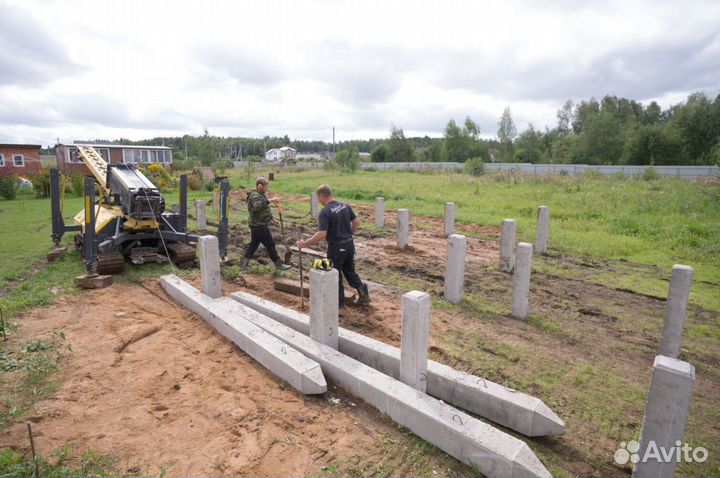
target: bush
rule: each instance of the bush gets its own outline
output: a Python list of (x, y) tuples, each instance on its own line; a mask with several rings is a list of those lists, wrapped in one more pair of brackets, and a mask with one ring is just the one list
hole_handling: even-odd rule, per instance
[(69, 182), (72, 192), (77, 196), (84, 196), (84, 175), (78, 172), (76, 172), (71, 174), (69, 178)]
[(254, 162), (249, 160), (248, 160), (246, 164), (243, 168), (243, 175), (244, 179), (248, 182), (255, 179), (256, 177), (256, 167)]
[(475, 157), (470, 159), (466, 161), (464, 165), (464, 172), (473, 176), (479, 176), (484, 174), (485, 168), (483, 160), (479, 157)]
[(196, 160), (192, 159), (185, 160), (175, 160), (173, 164), (177, 172), (178, 171), (190, 171), (199, 166), (200, 162)]
[(31, 180), (37, 197), (49, 197), (50, 193), (50, 175), (48, 170), (44, 170), (39, 173), (35, 174), (31, 176)]
[(211, 167), (213, 171), (216, 176), (224, 176), (227, 169), (229, 168), (233, 168), (233, 164), (231, 160), (222, 159), (224, 160), (219, 160), (213, 163), (212, 163)]
[(148, 178), (158, 189), (163, 190), (169, 187), (173, 187), (176, 183), (176, 178), (173, 177), (162, 164), (153, 163), (147, 166), (147, 170), (143, 172)]
[(350, 149), (344, 149), (338, 152), (336, 156), (335, 161), (339, 167), (346, 171), (352, 172), (356, 171), (359, 165), (359, 155), (357, 149), (354, 148)]
[(212, 191), (215, 189), (216, 185), (217, 184), (213, 181), (208, 180), (203, 184), (203, 188), (207, 191)]
[(371, 162), (384, 162), (388, 161), (390, 154), (387, 146), (385, 143), (381, 143), (375, 148), (371, 152)]
[(16, 198), (17, 188), (15, 182), (15, 177), (8, 175), (0, 176), (0, 196), (8, 200), (13, 200)]
[(187, 184), (189, 189), (194, 191), (199, 190), (202, 188), (202, 182), (197, 174), (190, 174), (189, 176), (188, 174)]
[(647, 181), (651, 181), (656, 180), (660, 178), (660, 176), (656, 168), (652, 165), (649, 165), (644, 171), (642, 175), (643, 180)]

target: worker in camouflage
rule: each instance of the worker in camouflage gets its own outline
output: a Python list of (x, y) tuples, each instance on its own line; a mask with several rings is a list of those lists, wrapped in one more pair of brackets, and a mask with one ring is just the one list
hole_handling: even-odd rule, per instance
[(261, 243), (263, 244), (273, 262), (278, 270), (286, 270), (291, 267), (283, 263), (276, 250), (276, 246), (269, 227), (272, 220), (272, 214), (270, 208), (270, 202), (276, 203), (280, 200), (275, 197), (268, 199), (266, 195), (268, 191), (268, 181), (262, 177), (256, 178), (256, 189), (248, 195), (247, 204), (249, 215), (248, 221), (251, 232), (251, 242), (247, 247), (241, 262), (241, 270), (246, 271), (248, 267), (249, 261), (253, 256)]

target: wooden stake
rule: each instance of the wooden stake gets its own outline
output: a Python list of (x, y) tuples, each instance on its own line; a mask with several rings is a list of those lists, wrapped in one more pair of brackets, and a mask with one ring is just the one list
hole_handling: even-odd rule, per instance
[(31, 446), (32, 456), (34, 464), (34, 477), (39, 478), (39, 467), (35, 449), (35, 447), (32, 430), (30, 422), (27, 422), (27, 427)]
[(3, 312), (2, 308), (0, 308), (0, 324), (2, 328), (3, 337), (4, 341), (7, 341), (7, 337), (6, 332), (4, 319)]

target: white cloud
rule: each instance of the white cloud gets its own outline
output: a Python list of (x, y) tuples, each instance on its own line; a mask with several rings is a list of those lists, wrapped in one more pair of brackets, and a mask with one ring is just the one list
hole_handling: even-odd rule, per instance
[(330, 139), (333, 125), (342, 139), (387, 136), (391, 123), (404, 128), (407, 134), (439, 136), (450, 117), (462, 121), (468, 115), (480, 124), (483, 136), (494, 136), (502, 110), (509, 105), (519, 129), (531, 122), (538, 130), (556, 125), (555, 113), (568, 98), (576, 101), (610, 94), (645, 101), (656, 99), (665, 107), (683, 100), (691, 91), (704, 90), (713, 95), (720, 93), (720, 2), (697, 0), (686, 2), (656, 1), (579, 3), (565, 0), (532, 2), (344, 1), (295, 2), (288, 0), (191, 2), (62, 0), (43, 2), (0, 0), (0, 140), (48, 144), (80, 138), (144, 138), (160, 135), (201, 134), (203, 127), (222, 135), (288, 135), (294, 138)]

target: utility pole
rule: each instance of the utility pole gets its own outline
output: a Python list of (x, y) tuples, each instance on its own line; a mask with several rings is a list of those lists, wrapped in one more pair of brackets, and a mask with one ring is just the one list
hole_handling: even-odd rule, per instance
[(334, 125), (332, 129), (333, 133), (333, 137), (332, 147), (333, 157), (334, 157), (336, 152), (335, 139), (335, 129)]

